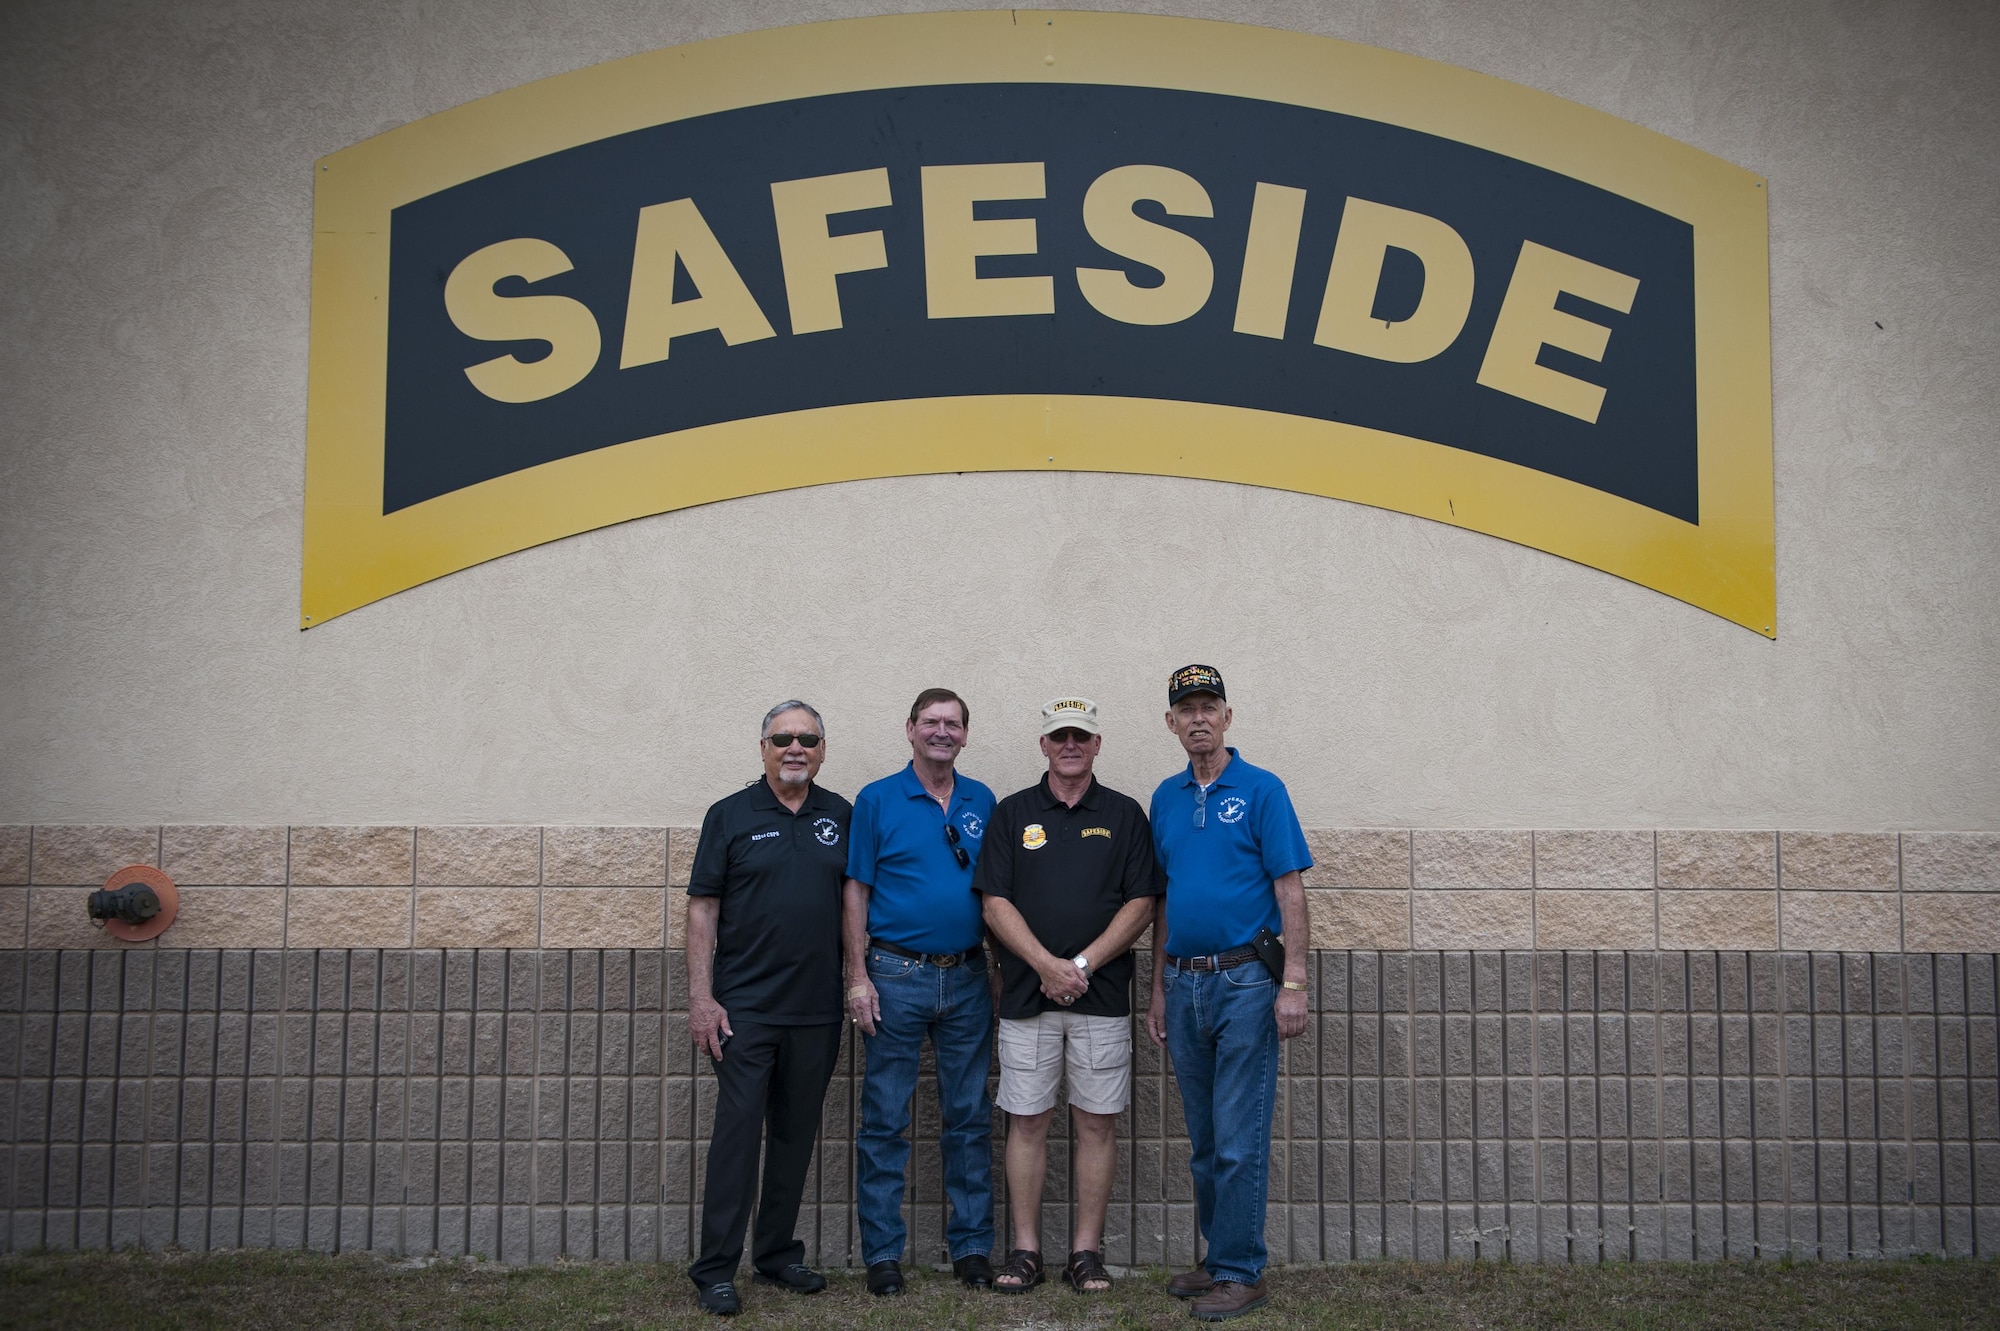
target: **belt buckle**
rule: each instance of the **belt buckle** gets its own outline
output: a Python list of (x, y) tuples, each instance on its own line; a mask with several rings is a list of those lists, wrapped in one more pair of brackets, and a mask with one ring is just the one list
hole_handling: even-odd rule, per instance
[(961, 959), (958, 954), (932, 954), (925, 959), (931, 964), (941, 969), (946, 969), (954, 967), (960, 964)]

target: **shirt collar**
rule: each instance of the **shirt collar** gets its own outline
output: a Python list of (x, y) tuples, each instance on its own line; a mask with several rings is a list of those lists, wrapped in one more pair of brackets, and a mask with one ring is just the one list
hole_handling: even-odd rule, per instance
[[(1211, 789), (1224, 786), (1232, 786), (1237, 784), (1230, 775), (1235, 769), (1240, 757), (1236, 748), (1232, 746), (1225, 746), (1226, 752), (1230, 755), (1231, 761), (1210, 785)], [(1196, 780), (1191, 759), (1184, 771), (1182, 785), (1191, 788), (1199, 788), (1200, 783)]]
[[(937, 802), (914, 772), (914, 764), (911, 760), (900, 773), (901, 787), (907, 799), (920, 798)], [(971, 800), (971, 790), (968, 782), (958, 780), (955, 771), (951, 803), (955, 805)]]
[[(1048, 774), (1045, 770), (1038, 784), (1041, 806), (1044, 810), (1059, 807), (1067, 807), (1053, 792)], [(1076, 808), (1085, 808), (1095, 811), (1098, 805), (1099, 784), (1093, 774), (1087, 787), (1077, 804)]]

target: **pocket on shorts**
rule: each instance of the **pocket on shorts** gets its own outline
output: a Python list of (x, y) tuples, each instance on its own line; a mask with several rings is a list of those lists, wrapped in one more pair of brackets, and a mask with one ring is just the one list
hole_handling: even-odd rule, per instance
[(1000, 1066), (1003, 1070), (1021, 1073), (1033, 1073), (1040, 1064), (1041, 1027), (1039, 1022), (1031, 1020), (1004, 1019), (999, 1022), (996, 1042)]
[(1086, 1064), (1092, 1071), (1109, 1071), (1129, 1066), (1132, 1057), (1133, 1037), (1131, 1018), (1090, 1018), (1082, 1032), (1085, 1043)]

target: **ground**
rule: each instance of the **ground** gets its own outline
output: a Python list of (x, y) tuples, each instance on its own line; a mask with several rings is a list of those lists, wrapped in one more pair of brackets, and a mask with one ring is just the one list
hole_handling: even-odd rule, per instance
[[(632, 1264), (509, 1268), (474, 1261), (395, 1261), (286, 1252), (128, 1254), (28, 1254), (0, 1259), (0, 1328), (59, 1327), (66, 1331), (198, 1327), (448, 1327), (715, 1328), (693, 1305), (691, 1287), (679, 1268)], [(1272, 1273), (1272, 1305), (1235, 1323), (1246, 1331), (1307, 1328), (1632, 1328), (2000, 1328), (2000, 1262), (1856, 1262), (1821, 1264), (1654, 1264), (1583, 1267), (1384, 1263), (1288, 1269)], [(870, 1298), (857, 1274), (836, 1272), (828, 1292), (805, 1298), (767, 1287), (743, 1286), (747, 1307), (729, 1331), (774, 1327), (890, 1331), (988, 1327), (1013, 1331), (1190, 1327), (1185, 1306), (1164, 1295), (1164, 1270), (1125, 1274), (1112, 1295), (1083, 1298), (1055, 1282), (1024, 1296), (965, 1292), (946, 1275), (914, 1271), (910, 1291), (899, 1300)]]

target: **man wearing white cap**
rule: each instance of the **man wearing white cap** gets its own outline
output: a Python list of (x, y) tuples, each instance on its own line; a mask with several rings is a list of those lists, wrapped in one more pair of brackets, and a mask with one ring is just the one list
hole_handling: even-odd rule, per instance
[(1147, 924), (1160, 891), (1149, 821), (1135, 800), (1098, 784), (1091, 771), (1102, 744), (1096, 705), (1088, 699), (1066, 696), (1043, 706), (1040, 746), (1049, 766), (1042, 780), (997, 804), (973, 880), (1000, 960), (999, 1045), (1001, 1071), (997, 1104), (1011, 1116), (1005, 1154), (1013, 1248), (993, 1276), (997, 1293), (1021, 1293), (1043, 1281), (1038, 1220), (1047, 1163), (1047, 1135), (1066, 1070), (1073, 1131), (1077, 1220), (1063, 1278), (1081, 1294), (1111, 1289), (1101, 1254), (1106, 1207), (1116, 1167), (1115, 1120), (1131, 1100), (1131, 946)]

